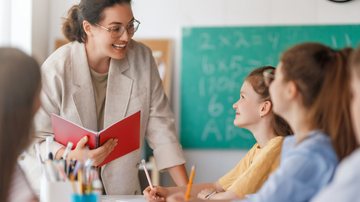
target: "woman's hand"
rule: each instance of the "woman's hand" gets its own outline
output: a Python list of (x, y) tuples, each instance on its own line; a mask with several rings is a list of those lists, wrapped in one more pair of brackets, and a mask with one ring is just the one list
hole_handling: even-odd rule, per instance
[(152, 190), (150, 186), (148, 186), (143, 192), (144, 195), (147, 201), (154, 202), (164, 202), (168, 194), (168, 190), (166, 188), (158, 186), (155, 186)]
[(86, 144), (88, 140), (87, 136), (85, 136), (78, 142), (76, 148), (69, 153), (68, 158), (70, 160), (79, 160), (83, 162), (87, 159), (89, 158), (93, 160), (93, 166), (97, 166), (104, 161), (106, 157), (110, 154), (117, 144), (118, 139), (110, 139), (106, 141), (103, 145), (95, 149), (91, 150), (89, 150), (86, 146)]

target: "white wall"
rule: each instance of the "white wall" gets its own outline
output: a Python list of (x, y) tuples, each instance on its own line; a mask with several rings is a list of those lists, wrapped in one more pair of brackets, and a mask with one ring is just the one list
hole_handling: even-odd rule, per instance
[(32, 30), (31, 44), (32, 50), (32, 56), (33, 56), (41, 63), (46, 59), (48, 55), (49, 31), (49, 24), (52, 23), (49, 19), (48, 17), (49, 13), (49, 2), (51, 1), (45, 0), (32, 0), (32, 16), (31, 20)]
[[(175, 44), (175, 49), (173, 100), (173, 104), (177, 115), (179, 108), (179, 88), (181, 41), (181, 28), (185, 26), (216, 26), (239, 25), (281, 25), (304, 24), (321, 24), (360, 23), (360, 0), (355, 0), (351, 2), (343, 4), (338, 4), (325, 0), (219, 0), (133, 0), (133, 8), (135, 17), (142, 22), (141, 23), (139, 30), (136, 34), (136, 38), (169, 38), (174, 40)], [(239, 161), (245, 153), (245, 151), (213, 150), (189, 150), (185, 151), (189, 166), (196, 163), (198, 172), (197, 171), (196, 182), (213, 181), (222, 175)], [(48, 27), (49, 38), (47, 46), (49, 53), (53, 50), (55, 39), (62, 37), (61, 30), (61, 17), (65, 16), (67, 9), (77, 0), (70, 0), (66, 1), (50, 1)]]
[(12, 2), (8, 1), (1, 0), (0, 3), (0, 46), (8, 46), (10, 42), (11, 30), (10, 21), (11, 23), (10, 15), (11, 17), (11, 3)]
[(50, 53), (54, 50), (55, 40), (60, 38), (64, 38), (61, 31), (62, 21), (63, 23), (63, 18), (67, 16), (67, 12), (71, 6), (75, 4), (75, 3), (79, 3), (79, 0), (67, 0), (65, 1), (49, 1), (51, 2), (49, 6), (49, 17), (48, 15), (49, 21), (49, 35), (48, 52)]
[(39, 62), (43, 62), (48, 55), (48, 48), (47, 46), (49, 42), (48, 37), (48, 29), (49, 31), (48, 22), (48, 0), (0, 0), (0, 46), (9, 46), (16, 47), (34, 56)]
[(31, 54), (31, 27), (32, 5), (31, 0), (1, 0), (0, 3), (0, 46), (9, 46), (19, 48), (29, 54)]

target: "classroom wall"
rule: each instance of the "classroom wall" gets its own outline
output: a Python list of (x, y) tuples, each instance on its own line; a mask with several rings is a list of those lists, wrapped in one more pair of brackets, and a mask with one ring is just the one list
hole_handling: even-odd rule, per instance
[[(239, 25), (283, 25), (306, 24), (327, 24), (356, 23), (360, 24), (360, 17), (359, 12), (360, 4), (360, 0), (354, 0), (348, 3), (342, 4), (333, 3), (327, 0), (219, 0), (133, 0), (133, 9), (135, 17), (142, 22), (135, 38), (168, 38), (173, 39), (175, 43), (174, 52), (174, 61), (173, 90), (172, 103), (176, 114), (178, 114), (179, 101), (179, 82), (181, 43), (181, 28), (184, 26), (216, 26)], [(244, 155), (246, 151), (212, 150), (186, 150), (185, 154), (188, 161), (188, 166), (196, 164), (198, 172), (195, 181), (199, 182), (214, 181), (237, 163)], [(54, 48), (55, 39), (62, 37), (61, 30), (61, 17), (65, 15), (68, 8), (74, 3), (80, 2), (73, 0), (66, 1), (52, 1), (47, 5), (49, 17), (48, 24), (49, 29), (48, 34), (47, 52), (50, 53)]]
[(6, 46), (10, 40), (10, 36), (11, 30), (9, 29), (11, 21), (6, 18), (6, 16), (10, 16), (11, 14), (10, 9), (11, 11), (11, 2), (9, 1), (0, 1), (0, 46)]
[(32, 4), (32, 0), (13, 0), (11, 1), (0, 1), (0, 46), (8, 46), (20, 48), (24, 51), (29, 54), (31, 53), (31, 34), (32, 26), (31, 28)]
[(46, 59), (49, 53), (48, 49), (49, 39), (49, 34), (50, 26), (53, 22), (47, 17), (49, 14), (49, 4), (53, 1), (43, 0), (32, 0), (32, 13), (31, 24), (32, 28), (31, 33), (32, 31), (31, 39), (32, 37), (31, 46), (31, 51), (33, 56), (41, 63)]

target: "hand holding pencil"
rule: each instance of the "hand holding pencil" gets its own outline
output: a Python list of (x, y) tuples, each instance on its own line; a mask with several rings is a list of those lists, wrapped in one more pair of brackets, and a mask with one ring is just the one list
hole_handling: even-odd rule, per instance
[[(195, 175), (195, 166), (192, 166), (190, 175), (186, 190), (185, 194), (182, 192), (178, 192), (166, 198), (166, 201), (169, 202), (180, 202), (189, 201), (190, 199), (191, 194), (191, 190), (193, 182)], [(192, 201), (201, 201), (201, 199), (193, 198)]]
[(188, 201), (190, 199), (191, 189), (193, 182), (193, 181), (195, 174), (195, 166), (192, 166), (190, 176), (187, 187), (185, 195), (185, 200)]
[[(147, 201), (154, 202), (161, 202), (166, 200), (167, 201), (168, 200), (167, 196), (171, 193), (173, 193), (173, 191), (171, 191), (164, 187), (158, 186), (154, 186), (150, 185), (150, 186), (146, 188), (143, 192)], [(171, 200), (178, 201), (189, 201), (191, 193), (191, 189), (195, 175), (195, 166), (192, 166), (192, 167), (189, 180), (186, 189), (186, 193), (181, 192), (171, 195), (176, 197), (172, 197), (168, 198)]]
[(154, 188), (151, 188), (149, 185), (143, 192), (144, 195), (146, 199), (146, 201), (153, 202), (165, 202), (166, 200), (166, 198), (169, 194), (169, 190), (168, 192), (167, 188), (159, 186), (154, 186)]
[(144, 171), (146, 175), (147, 180), (149, 184), (149, 185), (151, 188), (152, 190), (154, 188), (152, 184), (152, 182), (149, 175), (148, 171), (146, 167), (145, 161), (146, 160), (142, 159), (141, 163), (143, 167)]
[(143, 192), (148, 201), (157, 201), (155, 202), (165, 201), (166, 195), (167, 195), (167, 191), (165, 188), (159, 187), (154, 187), (153, 185), (147, 169), (146, 166), (144, 158), (141, 162), (141, 164), (145, 173), (147, 180), (149, 184), (149, 188), (148, 186)]

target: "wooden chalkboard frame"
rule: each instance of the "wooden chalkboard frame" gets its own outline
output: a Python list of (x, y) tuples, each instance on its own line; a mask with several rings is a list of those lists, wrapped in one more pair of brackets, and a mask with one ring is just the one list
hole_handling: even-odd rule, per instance
[(138, 41), (144, 44), (150, 48), (152, 50), (154, 58), (158, 66), (159, 71), (162, 81), (165, 93), (169, 99), (171, 98), (171, 94), (172, 74), (172, 40), (168, 39), (147, 39), (143, 38), (145, 39), (136, 39), (136, 41)]

